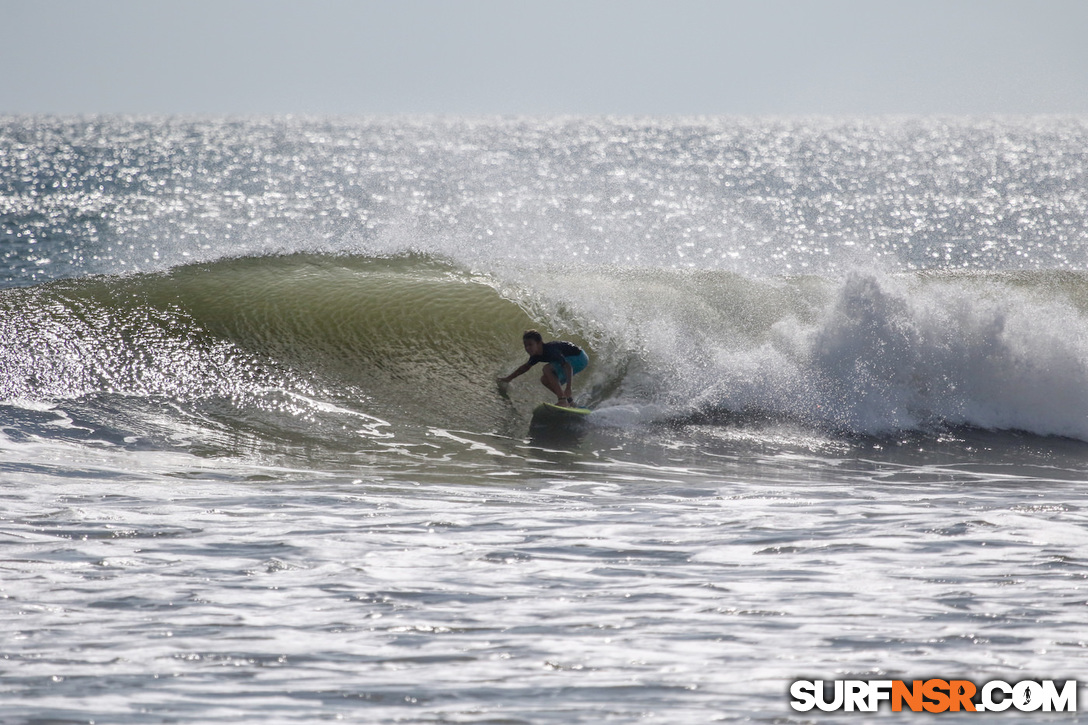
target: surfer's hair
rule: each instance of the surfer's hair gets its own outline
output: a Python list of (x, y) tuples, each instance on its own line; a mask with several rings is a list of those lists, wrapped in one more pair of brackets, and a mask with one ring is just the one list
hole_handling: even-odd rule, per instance
[(528, 340), (534, 340), (538, 342), (543, 342), (542, 334), (535, 329), (525, 330), (522, 337), (523, 341)]

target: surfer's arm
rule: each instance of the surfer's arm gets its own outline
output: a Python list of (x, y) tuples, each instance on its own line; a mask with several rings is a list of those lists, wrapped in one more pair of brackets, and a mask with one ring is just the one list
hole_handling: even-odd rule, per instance
[(517, 377), (527, 372), (532, 367), (532, 363), (528, 362), (519, 367), (509, 375), (505, 377), (499, 378), (499, 382), (508, 383)]
[(572, 383), (574, 375), (572, 366), (568, 360), (564, 357), (563, 364), (563, 369), (566, 381), (564, 391), (568, 402), (570, 402), (572, 397)]

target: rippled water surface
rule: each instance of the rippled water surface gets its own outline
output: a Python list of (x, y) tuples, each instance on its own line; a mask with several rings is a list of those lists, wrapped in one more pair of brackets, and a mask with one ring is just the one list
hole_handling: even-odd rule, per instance
[(110, 451), (73, 468), (34, 471), (34, 486), (4, 486), (3, 715), (8, 722), (34, 717), (51, 722), (300, 721), (342, 718), (362, 722), (598, 722), (804, 721), (788, 709), (787, 683), (796, 678), (952, 676), (1015, 681), (1040, 674), (1074, 678), (1084, 653), (1086, 527), (1081, 445), (1059, 444), (1061, 456), (1031, 444), (1011, 460), (980, 463), (952, 442), (928, 452), (906, 443), (890, 453), (863, 446), (782, 447), (770, 441), (720, 445), (718, 466), (684, 451), (658, 451), (654, 466), (624, 461), (624, 441), (603, 437), (573, 451), (539, 449), (517, 441), (463, 438), (464, 472), (406, 477), (396, 471), (326, 474), (270, 468), (241, 469), (164, 457), (146, 473), (119, 478)]

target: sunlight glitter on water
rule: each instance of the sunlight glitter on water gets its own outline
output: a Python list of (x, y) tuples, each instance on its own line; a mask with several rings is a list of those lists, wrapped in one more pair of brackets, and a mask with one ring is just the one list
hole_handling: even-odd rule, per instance
[[(666, 723), (701, 713), (772, 712), (786, 718), (787, 683), (821, 661), (825, 676), (968, 672), (976, 678), (1065, 673), (1081, 654), (1085, 535), (1081, 493), (1062, 480), (973, 475), (969, 466), (911, 469), (912, 482), (892, 480), (898, 467), (879, 462), (844, 473), (842, 460), (809, 456), (802, 479), (797, 464), (774, 455), (740, 461), (753, 476), (731, 481), (678, 465), (654, 480), (645, 471), (599, 461), (587, 479), (578, 460), (503, 485), (420, 483), (392, 476), (374, 480), (266, 469), (266, 481), (176, 477), (124, 482), (59, 477), (30, 489), (6, 486), (4, 582), (7, 695), (0, 711), (15, 715), (31, 707), (52, 718), (75, 720), (79, 712), (109, 713), (115, 722), (145, 722), (181, 712), (204, 722), (256, 716), (267, 722), (366, 714), (371, 721), (508, 718), (532, 723), (614, 718)], [(111, 690), (139, 687), (141, 695), (120, 700)]]

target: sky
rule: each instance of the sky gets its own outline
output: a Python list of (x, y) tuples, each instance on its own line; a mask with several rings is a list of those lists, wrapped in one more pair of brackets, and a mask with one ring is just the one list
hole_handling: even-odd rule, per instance
[(1079, 0), (0, 0), (0, 21), (6, 29), (0, 48), (0, 114), (23, 114), (364, 115), (371, 114), (536, 115), (582, 114), (679, 115), (1088, 114), (1088, 1)]

